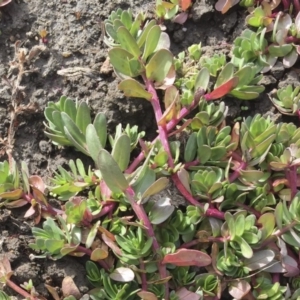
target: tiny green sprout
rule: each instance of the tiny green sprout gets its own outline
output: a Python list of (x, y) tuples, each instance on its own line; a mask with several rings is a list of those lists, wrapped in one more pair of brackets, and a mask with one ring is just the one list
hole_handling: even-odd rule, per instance
[(249, 109), (249, 107), (247, 106), (241, 106), (241, 110), (244, 111), (250, 110)]
[(190, 46), (189, 48), (188, 46), (188, 50), (189, 58), (195, 61), (199, 61), (200, 58), (202, 53), (201, 44), (200, 42), (199, 44), (195, 44)]
[(264, 297), (266, 299), (274, 298), (276, 299), (285, 298), (285, 293), (287, 289), (287, 287), (285, 286), (281, 286), (279, 282), (273, 283), (269, 275), (264, 273), (258, 277), (257, 280), (257, 284), (256, 288), (252, 292), (254, 297), (257, 299)]
[(209, 296), (213, 296), (213, 297), (217, 295), (220, 288), (220, 286), (221, 282), (217, 275), (212, 274), (208, 273), (202, 273), (204, 274), (200, 274), (195, 277), (195, 281), (196, 285), (205, 295)]
[(207, 68), (209, 71), (211, 76), (217, 77), (218, 71), (219, 71), (225, 66), (226, 62), (226, 56), (223, 54), (214, 54), (214, 56), (212, 57), (207, 57), (205, 56), (201, 57), (200, 61), (200, 65)]
[(270, 25), (273, 21), (273, 18), (271, 17), (272, 13), (272, 9), (270, 4), (264, 1), (262, 5), (255, 8), (251, 13), (251, 14), (246, 17), (246, 21), (248, 25), (255, 27), (259, 27), (262, 26), (266, 27)]
[(266, 30), (257, 33), (249, 29), (245, 29), (239, 37), (234, 40), (234, 46), (232, 52), (233, 54), (232, 61), (234, 65), (240, 68), (246, 64), (250, 62), (255, 62), (255, 66), (260, 72), (264, 67), (269, 66), (269, 62), (270, 58), (265, 54), (265, 50), (268, 45), (268, 42), (265, 37)]
[(170, 2), (160, 0), (156, 0), (156, 7), (155, 12), (158, 18), (159, 18), (162, 20), (168, 20), (173, 19), (178, 12), (179, 10), (179, 1), (177, 0), (170, 0)]
[(287, 85), (289, 86), (279, 89), (277, 92), (270, 95), (270, 99), (279, 111), (284, 114), (289, 115), (298, 115), (299, 117), (300, 101), (300, 87), (295, 87), (294, 89), (292, 85)]

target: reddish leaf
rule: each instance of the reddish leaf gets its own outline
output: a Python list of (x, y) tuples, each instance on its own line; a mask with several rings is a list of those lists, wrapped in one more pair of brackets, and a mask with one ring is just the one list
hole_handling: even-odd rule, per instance
[(107, 237), (113, 241), (114, 241), (116, 240), (114, 235), (105, 228), (101, 226), (99, 226), (98, 229), (99, 232), (104, 233)]
[(38, 189), (34, 187), (32, 187), (33, 195), (34, 199), (37, 199), (35, 200), (40, 201), (47, 206), (48, 206), (47, 200), (44, 194)]
[(180, 2), (180, 6), (183, 11), (185, 11), (191, 6), (192, 0), (181, 0)]
[(29, 181), (30, 185), (34, 187), (43, 193), (44, 193), (45, 189), (45, 185), (41, 177), (36, 175), (32, 175), (31, 177), (30, 175)]
[(122, 256), (122, 251), (113, 240), (110, 239), (107, 235), (103, 233), (102, 236), (102, 238), (106, 245), (114, 251), (114, 253), (120, 256)]
[(172, 254), (167, 254), (164, 258), (162, 262), (162, 264), (166, 264), (168, 263), (172, 264), (176, 266), (196, 266), (201, 267), (206, 266), (211, 264), (211, 260), (210, 256), (203, 252), (197, 250), (189, 249), (179, 249), (178, 251)]
[(242, 299), (248, 294), (251, 289), (251, 287), (249, 283), (247, 281), (243, 280), (238, 280), (232, 282), (229, 287), (229, 291), (230, 295), (237, 299)]
[(190, 291), (183, 287), (184, 288), (182, 288), (176, 292), (176, 294), (179, 299), (180, 300), (198, 300), (200, 299), (200, 295), (199, 295), (195, 293)]
[(48, 291), (55, 300), (60, 300), (60, 298), (58, 294), (58, 293), (55, 288), (49, 285), (45, 284), (45, 288), (46, 287)]
[(282, 184), (284, 184), (284, 185), (289, 187), (289, 181), (287, 179), (284, 178), (280, 179), (274, 180), (273, 185), (272, 183), (273, 187), (276, 187)]
[(10, 3), (12, 0), (4, 0), (0, 3), (0, 7), (2, 7)]
[(81, 294), (78, 288), (74, 282), (72, 278), (73, 277), (67, 276), (63, 279), (62, 286), (62, 292), (64, 297), (72, 296), (76, 299), (80, 299), (82, 295)]
[(212, 91), (211, 93), (204, 95), (204, 97), (207, 101), (212, 100), (218, 99), (226, 95), (227, 94), (238, 85), (239, 79), (238, 77), (234, 77), (232, 78), (217, 88)]
[(28, 202), (28, 201), (21, 199), (13, 201), (12, 201), (5, 203), (5, 207), (10, 208), (14, 208), (21, 207), (29, 203)]
[(178, 16), (177, 14), (173, 20), (174, 24), (175, 23), (181, 24), (181, 25), (185, 23), (188, 17), (188, 13), (184, 12), (179, 13)]
[(21, 198), (22, 194), (23, 194), (23, 190), (21, 189), (17, 189), (15, 190), (1, 193), (0, 196), (2, 199), (9, 200), (19, 200), (17, 199)]
[(151, 292), (145, 291), (141, 291), (136, 294), (142, 299), (145, 300), (158, 300), (158, 298)]
[(104, 200), (111, 199), (112, 192), (111, 191), (106, 184), (104, 180), (101, 180), (100, 185), (101, 196), (102, 196)]
[(108, 252), (106, 250), (99, 248), (97, 248), (93, 250), (90, 257), (91, 259), (91, 260), (95, 261), (102, 260), (108, 257)]

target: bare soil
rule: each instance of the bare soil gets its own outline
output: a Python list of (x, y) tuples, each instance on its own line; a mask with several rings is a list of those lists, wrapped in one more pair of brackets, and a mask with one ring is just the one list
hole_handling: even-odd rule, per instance
[[(117, 87), (118, 82), (111, 69), (103, 66), (107, 56), (107, 49), (102, 40), (102, 23), (114, 9), (132, 7), (134, 11), (148, 8), (151, 13), (155, 0), (48, 0), (15, 0), (1, 9), (0, 22), (0, 76), (3, 80), (0, 84), (0, 135), (3, 139), (7, 136), (10, 123), (11, 104), (14, 96), (11, 89), (16, 73), (11, 67), (15, 57), (15, 44), (29, 51), (36, 45), (42, 45), (46, 48), (29, 63), (24, 66), (29, 72), (22, 77), (21, 85), (24, 89), (18, 98), (20, 105), (33, 105), (34, 109), (22, 111), (18, 116), (14, 125), (15, 133), (12, 154), (17, 162), (24, 161), (28, 163), (31, 174), (41, 175), (46, 181), (58, 165), (64, 165), (69, 159), (79, 157), (88, 164), (90, 161), (71, 149), (59, 149), (53, 146), (45, 136), (43, 123), (44, 119), (43, 111), (48, 101), (56, 101), (63, 95), (80, 100), (87, 100), (95, 113), (102, 110), (106, 114), (110, 130), (114, 129), (117, 124), (136, 124), (152, 138), (156, 131), (153, 113), (149, 104), (143, 100), (125, 98)], [(33, 222), (23, 217), (26, 208), (10, 210), (0, 208), (0, 255), (8, 255), (14, 272), (12, 279), (19, 285), (32, 279), (38, 292), (47, 298), (52, 299), (43, 285), (46, 283), (59, 289), (64, 276), (72, 276), (83, 295), (91, 288), (85, 276), (84, 261), (67, 257), (57, 261), (47, 259), (30, 261), (29, 256), (32, 251), (28, 246), (32, 239), (31, 230)], [(176, 53), (185, 49), (192, 44), (201, 42), (207, 55), (216, 52), (229, 53), (232, 42), (244, 28), (245, 10), (236, 7), (224, 16), (214, 10), (214, 0), (196, 0), (191, 11), (189, 20), (183, 26), (169, 22), (167, 28), (172, 40), (172, 50)], [(282, 116), (276, 112), (265, 93), (258, 100), (245, 102), (229, 98), (224, 100), (229, 107), (229, 122), (240, 116), (258, 113), (269, 115), (279, 121)], [(270, 73), (264, 77), (263, 82), (269, 91), (276, 87), (280, 80), (280, 86), (299, 81), (299, 71), (295, 69), (286, 71), (279, 62)], [(5, 144), (1, 143), (0, 161), (7, 159), (5, 152)], [(71, 73), (59, 76), (57, 72), (66, 68), (74, 68)], [(43, 42), (39, 33), (43, 28), (49, 33)], [(242, 111), (240, 106), (249, 106), (249, 111)], [(10, 289), (4, 288), (9, 295), (15, 295)]]

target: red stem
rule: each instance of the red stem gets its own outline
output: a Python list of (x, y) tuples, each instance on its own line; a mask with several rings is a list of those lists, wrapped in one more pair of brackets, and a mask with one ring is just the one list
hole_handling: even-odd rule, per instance
[[(189, 107), (183, 107), (180, 112), (178, 117), (173, 119), (166, 125), (166, 129), (168, 133), (175, 128), (176, 125), (187, 115), (193, 110), (196, 108), (199, 103), (200, 100), (204, 93), (204, 91), (200, 90), (194, 94), (194, 99)], [(134, 171), (138, 166), (144, 158), (145, 156), (143, 152), (141, 152), (134, 160), (125, 172), (125, 173), (130, 174), (134, 172)], [(158, 137), (158, 135), (151, 143), (152, 145), (157, 141)]]
[(286, 178), (288, 179), (290, 188), (291, 190), (291, 201), (294, 198), (298, 191), (297, 188), (297, 166), (292, 166), (285, 170)]
[[(54, 216), (59, 215), (65, 214), (64, 213), (62, 210), (54, 208), (50, 205), (45, 205), (44, 202), (43, 202), (38, 199), (34, 199), (41, 205), (41, 209), (45, 212), (50, 214)], [(23, 193), (22, 195), (22, 199), (26, 200), (30, 205), (31, 203), (31, 202), (33, 198), (34, 197), (30, 194)]]
[(290, 5), (288, 0), (282, 0), (282, 5), (283, 3), (284, 10), (289, 10), (289, 7)]
[(117, 204), (116, 202), (110, 202), (110, 203), (104, 206), (99, 213), (93, 216), (93, 220), (97, 219), (109, 213), (114, 210)]
[(199, 165), (200, 163), (201, 162), (197, 159), (191, 162), (185, 163), (184, 168), (187, 169), (190, 167)]
[[(155, 235), (153, 228), (147, 215), (142, 205), (138, 204), (135, 199), (135, 194), (134, 190), (130, 187), (128, 187), (125, 192), (126, 195), (131, 205), (131, 206), (139, 220), (141, 221), (146, 228), (145, 230), (146, 230), (148, 237), (152, 238), (153, 241), (152, 244), (153, 251), (158, 254), (160, 250), (160, 247)], [(160, 262), (159, 260), (158, 265), (159, 272), (161, 279), (167, 278), (167, 274), (166, 265), (163, 265), (161, 261)], [(165, 299), (169, 299), (169, 292), (168, 283), (165, 283)]]
[[(177, 174), (173, 174), (172, 177), (172, 179), (180, 193), (184, 196), (186, 200), (192, 204), (192, 205), (200, 207), (203, 209), (204, 209), (204, 205), (200, 203), (196, 200), (193, 197), (189, 192), (184, 186), (180, 180)], [(224, 220), (224, 213), (216, 209), (212, 208), (208, 208), (205, 212), (205, 216), (209, 217), (213, 217), (219, 219)]]
[(241, 170), (245, 170), (247, 166), (247, 163), (243, 161), (242, 161), (237, 169), (231, 174), (229, 178), (229, 182), (231, 183), (237, 179), (239, 177), (240, 173)]
[(141, 258), (140, 261), (140, 269), (142, 270), (141, 275), (142, 285), (142, 289), (143, 291), (147, 291), (147, 282), (146, 273), (144, 272), (145, 270), (145, 265), (143, 260)]
[(294, 7), (296, 11), (296, 14), (299, 13), (300, 9), (300, 5), (298, 0), (293, 0)]
[(26, 299), (34, 300), (38, 300), (38, 298), (31, 295), (26, 291), (22, 289), (22, 288), (17, 285), (12, 281), (10, 279), (6, 279), (6, 280), (5, 284), (15, 291), (16, 292), (21, 295)]

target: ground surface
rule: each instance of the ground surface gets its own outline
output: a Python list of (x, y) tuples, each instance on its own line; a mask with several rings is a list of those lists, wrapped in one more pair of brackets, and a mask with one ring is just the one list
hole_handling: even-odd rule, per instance
[[(43, 111), (48, 101), (57, 101), (62, 94), (80, 100), (88, 100), (95, 113), (99, 111), (105, 112), (111, 130), (119, 123), (137, 124), (151, 136), (155, 131), (151, 108), (146, 101), (135, 99), (126, 99), (117, 89), (117, 81), (111, 71), (101, 68), (107, 56), (107, 49), (102, 40), (101, 23), (113, 9), (132, 7), (135, 11), (142, 7), (148, 6), (151, 12), (154, 1), (88, 0), (13, 0), (11, 4), (1, 9), (0, 30), (0, 77), (4, 78), (0, 85), (0, 133), (2, 138), (6, 138), (10, 123), (9, 114), (14, 95), (10, 87), (16, 73), (11, 67), (15, 57), (15, 42), (21, 41), (20, 47), (30, 50), (37, 45), (43, 45), (38, 31), (45, 29), (48, 33), (44, 51), (24, 67), (30, 72), (23, 76), (21, 83), (24, 88), (18, 99), (21, 105), (33, 104), (34, 109), (21, 113), (15, 121), (15, 139), (12, 152), (17, 161), (25, 160), (29, 166), (31, 174), (39, 174), (46, 179), (58, 165), (62, 165), (71, 158), (79, 156), (69, 149), (61, 150), (54, 148), (43, 134)], [(44, 287), (44, 283), (60, 288), (62, 279), (67, 275), (71, 275), (82, 293), (86, 292), (90, 287), (84, 273), (83, 261), (66, 258), (58, 261), (46, 260), (30, 261), (29, 256), (32, 252), (27, 245), (32, 240), (31, 233), (32, 221), (23, 219), (25, 209), (10, 210), (0, 209), (0, 253), (8, 255), (15, 273), (13, 280), (19, 284), (32, 279), (38, 291), (48, 299), (51, 298)], [(204, 1), (196, 0), (189, 20), (184, 26), (169, 24), (168, 30), (172, 40), (172, 50), (177, 53), (192, 44), (201, 42), (207, 54), (219, 51), (229, 53), (231, 42), (242, 31), (244, 24), (244, 10), (235, 8), (224, 16), (213, 10), (214, 1)], [(277, 119), (280, 118), (265, 95), (254, 101), (247, 103), (225, 98), (229, 110), (230, 120), (242, 115), (240, 105), (248, 105), (249, 109), (247, 114), (262, 113)], [(298, 81), (298, 69), (285, 71), (279, 63), (271, 73), (264, 77), (263, 82), (269, 91), (276, 87), (280, 79), (282, 85)], [(72, 67), (88, 68), (90, 72), (82, 72), (78, 68), (76, 74), (58, 75), (57, 71)], [(6, 160), (5, 147), (1, 144), (1, 161)], [(7, 288), (8, 294), (13, 293)]]

